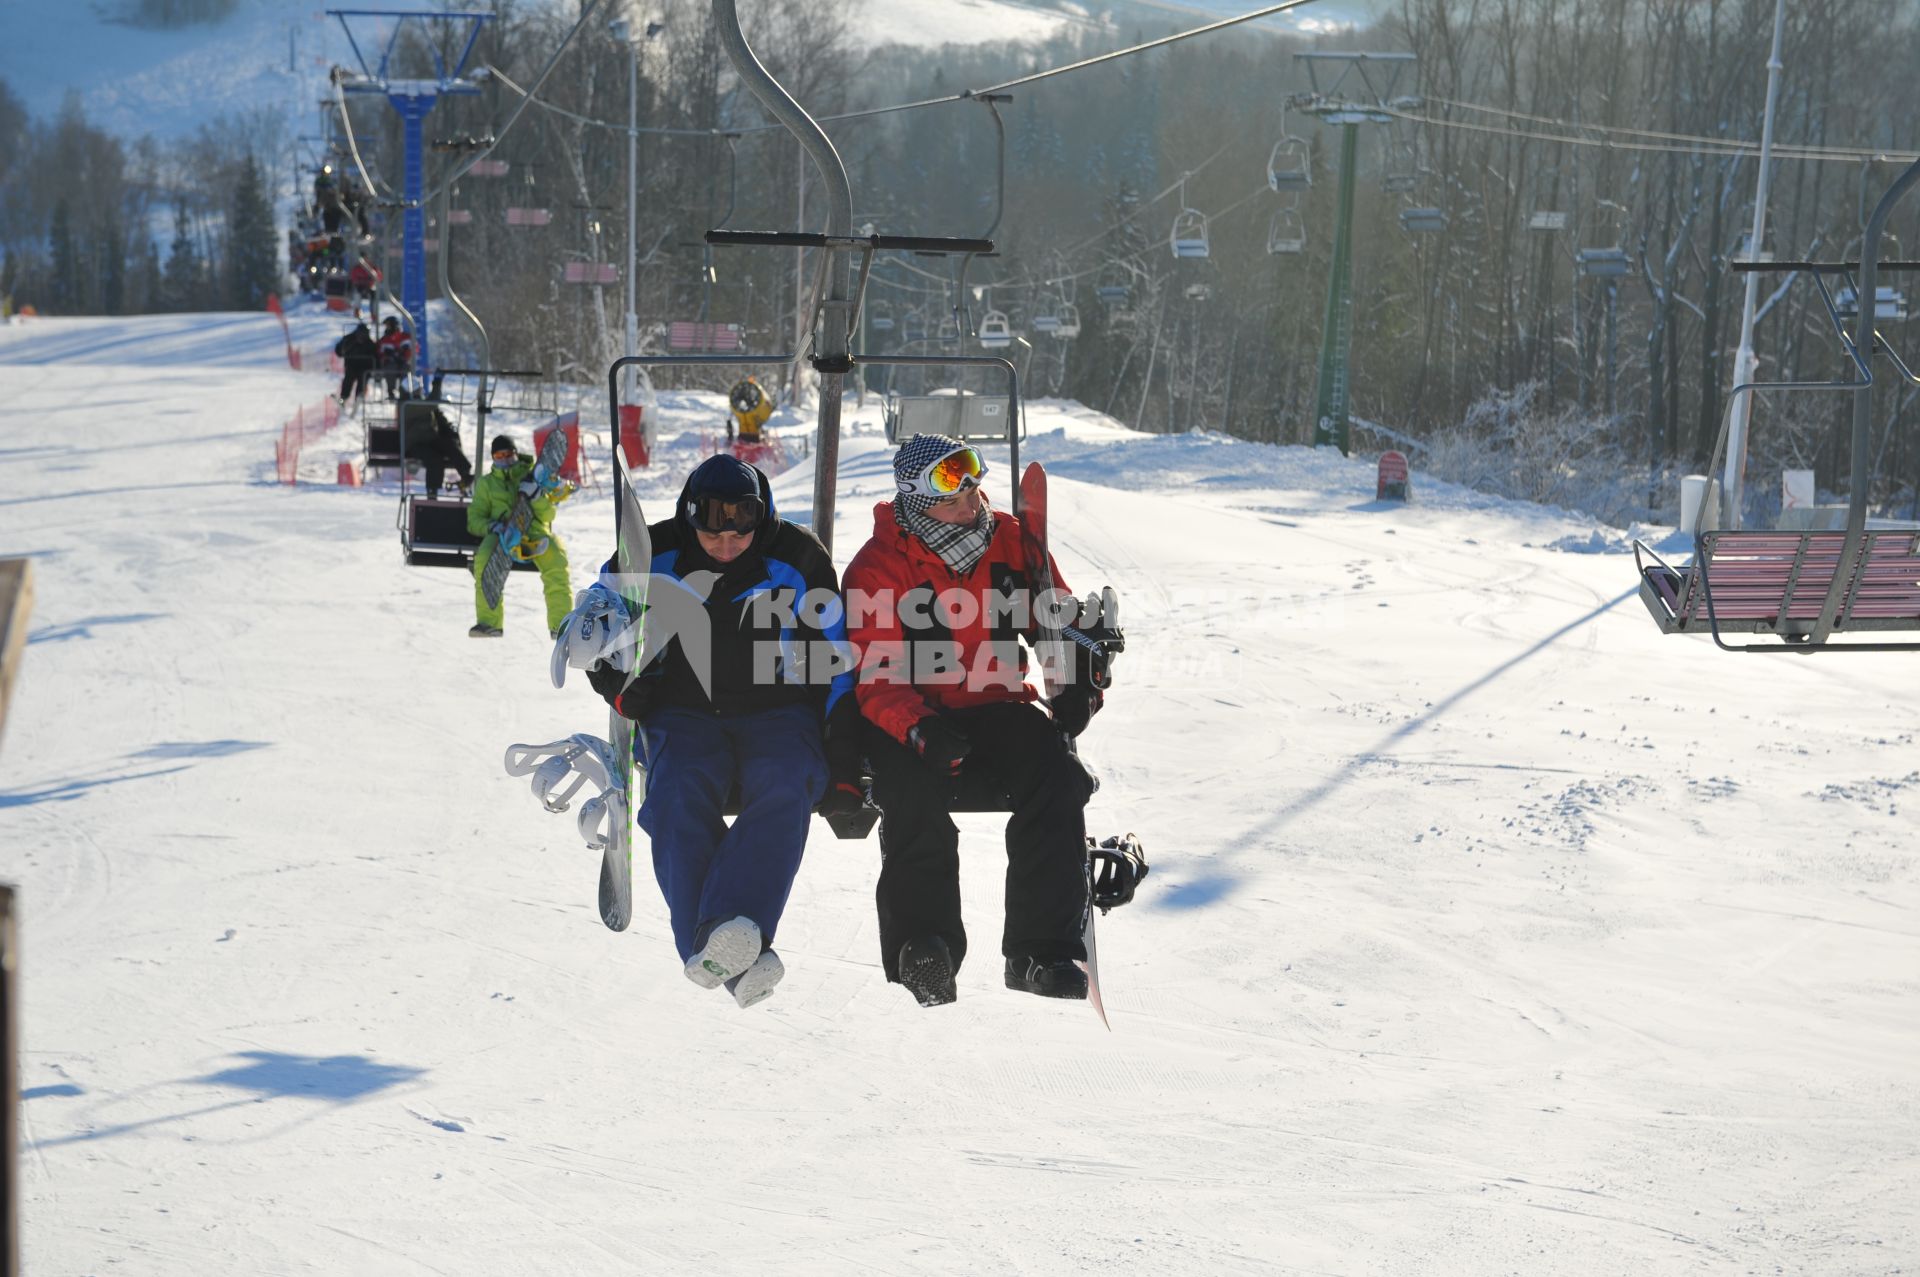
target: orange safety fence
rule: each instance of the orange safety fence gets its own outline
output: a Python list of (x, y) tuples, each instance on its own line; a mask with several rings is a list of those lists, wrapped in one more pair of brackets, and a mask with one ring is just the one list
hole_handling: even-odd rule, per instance
[(340, 417), (338, 401), (330, 395), (317, 404), (299, 408), (283, 426), (281, 436), (276, 442), (276, 467), (278, 482), (290, 485), (296, 483), (300, 456), (306, 444), (333, 429)]

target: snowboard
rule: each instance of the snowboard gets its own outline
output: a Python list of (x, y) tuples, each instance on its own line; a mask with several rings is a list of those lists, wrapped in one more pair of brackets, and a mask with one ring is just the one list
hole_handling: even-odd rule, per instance
[[(600, 870), (597, 902), (604, 924), (615, 932), (627, 929), (632, 917), (632, 847), (635, 812), (645, 795), (646, 775), (644, 767), (635, 765), (640, 739), (634, 722), (610, 707), (609, 740), (616, 768), (616, 791), (609, 796), (609, 833)], [(626, 604), (633, 626), (634, 670), (627, 675), (629, 684), (640, 668), (651, 561), (650, 531), (628, 476), (625, 461), (616, 448), (614, 464), (616, 535), (615, 562), (616, 588)]]
[[(1050, 602), (1056, 587), (1048, 548), (1046, 472), (1040, 463), (1032, 462), (1020, 478), (1018, 514), (1044, 685), (1049, 700), (1071, 683), (1071, 671), (1061, 627)], [(1083, 964), (1088, 980), (1088, 999), (1105, 1027), (1111, 1029), (1103, 1004), (1099, 980), (1091, 879), (1082, 937), (1087, 957)], [(1073, 741), (1067, 746), (1077, 754)]]
[[(504, 534), (488, 533), (495, 546), (481, 574), (481, 587), (488, 606), (498, 608), (505, 581), (513, 565), (514, 553), (532, 520), (531, 497), (522, 491), (518, 494), (504, 519), (506, 530)], [(543, 494), (558, 486), (560, 469), (565, 460), (568, 447), (567, 431), (555, 429), (550, 431), (543, 443), (529, 477)]]

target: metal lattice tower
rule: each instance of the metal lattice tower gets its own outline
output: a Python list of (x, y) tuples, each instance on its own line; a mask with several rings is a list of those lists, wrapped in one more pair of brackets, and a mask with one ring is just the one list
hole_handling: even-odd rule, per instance
[[(336, 67), (334, 79), (344, 93), (383, 95), (401, 118), (405, 152), (404, 156), (401, 303), (414, 327), (417, 373), (424, 377), (432, 365), (426, 310), (423, 123), (441, 95), (479, 93), (479, 84), (463, 74), (483, 24), (494, 19), (491, 13), (444, 11), (327, 10), (339, 21), (361, 70), (358, 75)], [(431, 37), (421, 41), (432, 62), (432, 78), (410, 79), (392, 75), (393, 60), (403, 34), (412, 28), (425, 32), (428, 23), (464, 25), (464, 40), (458, 27), (453, 41), (459, 48), (458, 56), (448, 60)], [(350, 19), (392, 20), (393, 25), (372, 63), (355, 37)]]

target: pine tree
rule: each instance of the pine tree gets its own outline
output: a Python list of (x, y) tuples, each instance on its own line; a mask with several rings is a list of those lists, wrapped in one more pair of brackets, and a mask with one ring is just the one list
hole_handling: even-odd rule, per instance
[(119, 217), (116, 212), (109, 212), (100, 225), (97, 240), (97, 256), (101, 264), (102, 311), (110, 316), (126, 312), (125, 291), (126, 244)]
[(76, 251), (67, 201), (62, 199), (55, 204), (49, 234), (49, 248), (52, 272), (49, 309), (58, 313), (75, 313), (81, 293), (78, 256)]
[(278, 287), (278, 248), (274, 217), (256, 160), (249, 153), (242, 163), (229, 212), (227, 256), (227, 304), (237, 310), (258, 309)]
[(176, 202), (175, 229), (164, 271), (163, 308), (168, 311), (184, 311), (204, 309), (203, 268), (195, 245), (185, 201)]
[(160, 313), (166, 309), (165, 296), (165, 285), (160, 256), (157, 246), (150, 238), (145, 241), (141, 269), (140, 312), (150, 314)]

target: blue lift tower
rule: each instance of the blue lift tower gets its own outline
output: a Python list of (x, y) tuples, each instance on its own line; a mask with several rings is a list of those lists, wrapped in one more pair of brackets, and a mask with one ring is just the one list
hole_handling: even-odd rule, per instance
[[(415, 368), (423, 379), (432, 365), (426, 314), (423, 122), (442, 94), (478, 94), (480, 84), (464, 74), (482, 25), (495, 17), (490, 13), (442, 11), (328, 10), (340, 23), (361, 69), (357, 76), (341, 67), (334, 70), (335, 82), (344, 93), (382, 94), (402, 119), (405, 152), (404, 162), (401, 300), (417, 346)], [(372, 64), (354, 34), (354, 19), (370, 24), (383, 36)], [(393, 60), (401, 52), (420, 59), (422, 71), (430, 64), (432, 78), (403, 78), (394, 73)], [(449, 59), (443, 50), (458, 47), (458, 56)], [(402, 49), (402, 37), (410, 32), (415, 36)]]

